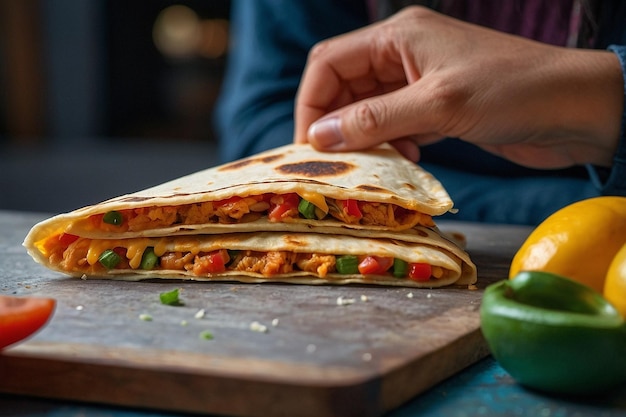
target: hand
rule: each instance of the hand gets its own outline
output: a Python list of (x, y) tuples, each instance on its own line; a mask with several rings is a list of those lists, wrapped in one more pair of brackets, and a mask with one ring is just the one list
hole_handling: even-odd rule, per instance
[(411, 7), (380, 23), (320, 43), (311, 50), (297, 96), (295, 112), (295, 142), (309, 142), (319, 150), (342, 151), (364, 149), (390, 140), (406, 157), (419, 160), (419, 146), (435, 142), (445, 137), (457, 137), (523, 165), (539, 168), (556, 168), (585, 163), (610, 166), (616, 149), (620, 131), (624, 92), (621, 68), (617, 57), (611, 52), (556, 47), (463, 22), (420, 7)]

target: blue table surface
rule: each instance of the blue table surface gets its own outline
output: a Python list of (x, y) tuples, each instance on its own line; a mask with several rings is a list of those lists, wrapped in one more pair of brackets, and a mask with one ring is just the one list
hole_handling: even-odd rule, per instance
[[(516, 416), (551, 417), (601, 417), (626, 416), (626, 385), (605, 394), (586, 397), (568, 398), (549, 395), (527, 389), (517, 384), (493, 358), (488, 357), (436, 386), (397, 409), (389, 413), (386, 417), (435, 417)], [(44, 417), (173, 417), (181, 414), (151, 410), (123, 409), (110, 406), (74, 403), (0, 394), (0, 416)]]

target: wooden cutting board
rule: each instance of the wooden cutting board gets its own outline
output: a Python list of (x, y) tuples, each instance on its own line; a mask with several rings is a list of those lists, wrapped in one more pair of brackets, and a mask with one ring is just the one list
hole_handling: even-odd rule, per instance
[[(30, 339), (0, 353), (0, 392), (174, 411), (223, 414), (241, 416), (379, 416), (489, 354), (480, 332), (478, 312), (484, 286), (506, 277), (510, 260), (530, 230), (524, 227), (442, 222), (442, 229), (465, 233), (469, 251), (479, 270), (478, 288), (415, 289), (359, 286), (299, 286), (272, 284), (202, 283), (172, 281), (122, 282), (68, 278), (35, 264), (20, 245), (29, 228), (43, 216), (0, 211), (0, 226), (5, 232), (0, 240), (0, 294), (37, 295), (57, 298), (58, 306), (52, 319), (43, 330)], [(184, 305), (175, 307), (160, 304), (159, 294), (179, 287)], [(266, 332), (250, 329), (254, 322), (266, 327)], [(210, 341), (199, 336), (207, 330), (213, 337)], [(139, 319), (146, 313), (152, 321)]]

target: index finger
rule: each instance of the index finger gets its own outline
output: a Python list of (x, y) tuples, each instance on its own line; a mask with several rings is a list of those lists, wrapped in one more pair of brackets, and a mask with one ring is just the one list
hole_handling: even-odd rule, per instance
[(369, 49), (370, 45), (365, 36), (360, 36), (360, 30), (349, 34), (340, 36), (320, 43), (313, 47), (309, 55), (296, 97), (295, 112), (295, 131), (294, 142), (299, 143), (307, 143), (307, 130), (311, 124), (334, 109), (354, 102), (354, 96), (348, 85), (350, 81), (365, 77), (372, 72)]

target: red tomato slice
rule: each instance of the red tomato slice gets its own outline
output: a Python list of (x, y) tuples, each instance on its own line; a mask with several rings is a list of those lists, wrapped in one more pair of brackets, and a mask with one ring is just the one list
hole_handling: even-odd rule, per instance
[(208, 272), (216, 273), (225, 271), (225, 260), (222, 251), (217, 251), (209, 254), (209, 258), (208, 258), (211, 265), (212, 270)]
[(300, 201), (300, 197), (295, 193), (291, 193), (289, 194), (277, 195), (271, 198), (270, 203), (270, 210), (268, 214), (270, 221), (278, 222), (282, 220), (284, 214), (294, 209), (297, 214), (298, 205)]
[(347, 214), (356, 218), (359, 219), (363, 217), (362, 213), (358, 205), (358, 204), (357, 200), (351, 199), (347, 199), (349, 200), (343, 200), (342, 204), (344, 210)]
[(31, 297), (17, 297), (0, 295), (0, 349), (6, 347), (26, 338), (34, 333), (46, 324), (53, 312), (56, 304), (55, 299)]
[(432, 268), (430, 264), (424, 263), (410, 263), (409, 266), (409, 278), (416, 281), (428, 281), (432, 274)]
[(68, 246), (79, 238), (78, 236), (66, 233), (61, 233), (58, 239), (60, 244), (65, 248), (69, 247)]
[(203, 275), (209, 273), (219, 273), (225, 271), (228, 258), (228, 253), (224, 250), (218, 250), (198, 257), (194, 263), (193, 269), (193, 273), (197, 275)]
[(391, 257), (367, 256), (359, 263), (358, 268), (359, 272), (364, 275), (373, 274), (381, 274), (386, 272), (393, 264), (393, 258)]

